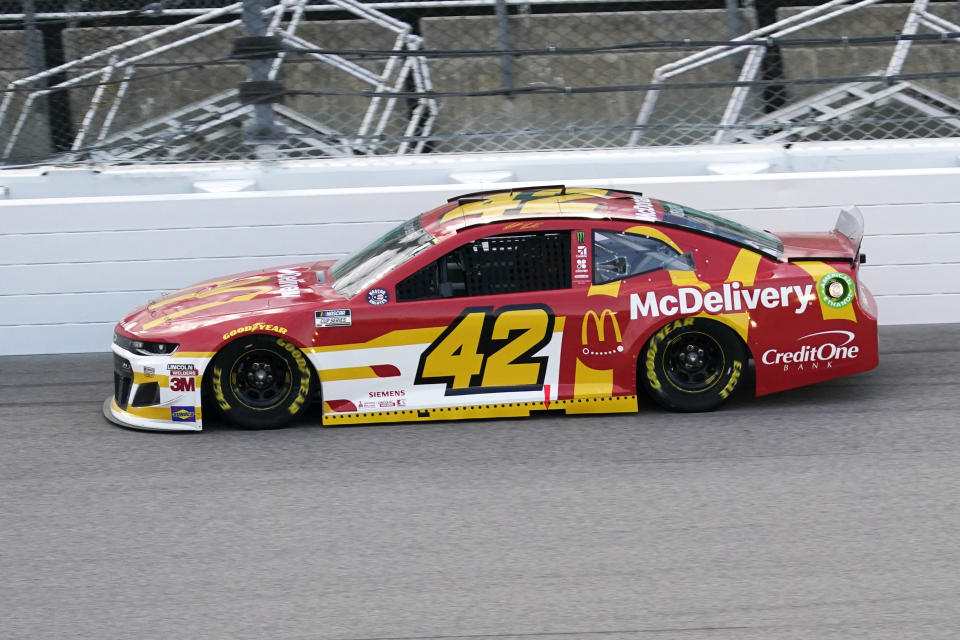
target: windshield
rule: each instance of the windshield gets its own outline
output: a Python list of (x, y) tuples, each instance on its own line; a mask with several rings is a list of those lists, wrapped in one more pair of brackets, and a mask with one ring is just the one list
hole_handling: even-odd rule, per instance
[(342, 295), (350, 299), (375, 281), (435, 242), (435, 238), (424, 230), (418, 216), (396, 227), (380, 238), (356, 253), (338, 261), (332, 268), (333, 287)]
[(779, 260), (782, 256), (783, 250), (783, 245), (779, 238), (769, 233), (753, 229), (725, 218), (678, 205), (664, 202), (664, 215), (663, 222), (687, 228), (696, 229), (734, 242), (738, 244), (754, 248)]

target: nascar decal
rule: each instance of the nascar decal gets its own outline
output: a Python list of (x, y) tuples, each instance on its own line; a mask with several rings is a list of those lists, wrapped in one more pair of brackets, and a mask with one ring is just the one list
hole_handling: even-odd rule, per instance
[[(642, 317), (674, 316), (680, 314), (696, 314), (704, 311), (709, 314), (716, 314), (758, 309), (759, 305), (769, 309), (794, 306), (794, 313), (802, 314), (814, 298), (812, 283), (802, 287), (797, 285), (743, 289), (740, 282), (723, 283), (721, 291), (711, 290), (704, 292), (698, 287), (682, 287), (678, 289), (676, 295), (668, 294), (658, 297), (656, 292), (650, 291), (643, 297), (636, 293), (631, 294), (630, 299), (631, 319)], [(795, 294), (795, 303), (791, 303), (791, 294)]]
[(445, 395), (499, 391), (523, 391), (542, 388), (545, 379), (547, 356), (535, 356), (549, 342), (554, 330), (555, 317), (549, 307), (537, 304), (505, 306), (495, 310), (491, 307), (469, 307), (425, 349), (420, 359), (414, 383), (419, 385), (440, 383), (446, 385)]
[(336, 327), (352, 326), (352, 315), (350, 309), (330, 309), (315, 312), (315, 328), (331, 327), (338, 326)]
[(381, 306), (387, 304), (389, 301), (389, 294), (384, 288), (377, 288), (367, 291), (367, 300), (368, 304), (375, 306)]

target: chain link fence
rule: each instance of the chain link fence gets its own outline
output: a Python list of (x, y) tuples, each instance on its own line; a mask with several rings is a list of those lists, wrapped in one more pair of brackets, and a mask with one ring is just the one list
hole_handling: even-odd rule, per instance
[(331, 0), (0, 0), (3, 93), (0, 97), (0, 164), (11, 166), (35, 163), (126, 163), (298, 158), (381, 154), (441, 153), (823, 140), (960, 137), (960, 2), (845, 0), (808, 4), (786, 0), (652, 0), (609, 2), (584, 0), (438, 0), (384, 2)]

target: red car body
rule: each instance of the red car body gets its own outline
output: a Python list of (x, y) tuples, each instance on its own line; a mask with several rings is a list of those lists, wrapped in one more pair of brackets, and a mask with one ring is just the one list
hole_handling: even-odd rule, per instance
[[(274, 338), (309, 367), (314, 382), (288, 391), (296, 414), (318, 394), (324, 424), (520, 416), (547, 409), (576, 413), (636, 411), (642, 388), (661, 383), (652, 367), (655, 338), (698, 318), (722, 325), (738, 336), (755, 364), (757, 396), (872, 369), (878, 362), (877, 313), (873, 296), (857, 278), (862, 221), (855, 212), (844, 212), (834, 232), (770, 235), (747, 229), (701, 212), (624, 191), (539, 187), (458, 197), (396, 229), (394, 238), (420, 238), (387, 257), (372, 252), (367, 259), (387, 261), (353, 282), (338, 278), (332, 260), (245, 273), (202, 283), (165, 296), (132, 312), (115, 328), (116, 390), (104, 410), (113, 421), (140, 428), (197, 430), (222, 393), (201, 394), (212, 361), (232, 342), (260, 335)], [(618, 278), (629, 266), (609, 248), (639, 237), (675, 268), (659, 268)], [(471, 271), (471, 252), (485, 260), (482, 273), (450, 276), (449, 270)], [(160, 393), (136, 402), (140, 386), (155, 382)], [(743, 368), (739, 361), (726, 387), (736, 388)], [(548, 282), (524, 290), (524, 278)], [(498, 243), (503, 245), (503, 265), (496, 262)], [(166, 353), (149, 344), (172, 345)], [(446, 273), (433, 277), (433, 264)]]

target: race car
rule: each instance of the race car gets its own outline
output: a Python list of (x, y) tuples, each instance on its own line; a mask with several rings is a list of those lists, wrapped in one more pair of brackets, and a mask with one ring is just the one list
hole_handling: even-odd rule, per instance
[(116, 326), (113, 342), (115, 389), (104, 405), (105, 417), (123, 426), (164, 430), (199, 430), (212, 411), (240, 428), (283, 427), (319, 401), (323, 425), (524, 416), (547, 410), (572, 414), (636, 411), (644, 395), (665, 409), (684, 412), (707, 411), (721, 407), (744, 383), (751, 359), (754, 364), (757, 396), (868, 370), (878, 363), (877, 310), (873, 296), (858, 278), (863, 220), (856, 208), (842, 209), (833, 232), (769, 234), (714, 215), (630, 191), (556, 186), (521, 188), (462, 195), (409, 220), (350, 257), (243, 273), (197, 284), (159, 298), (133, 311)]

